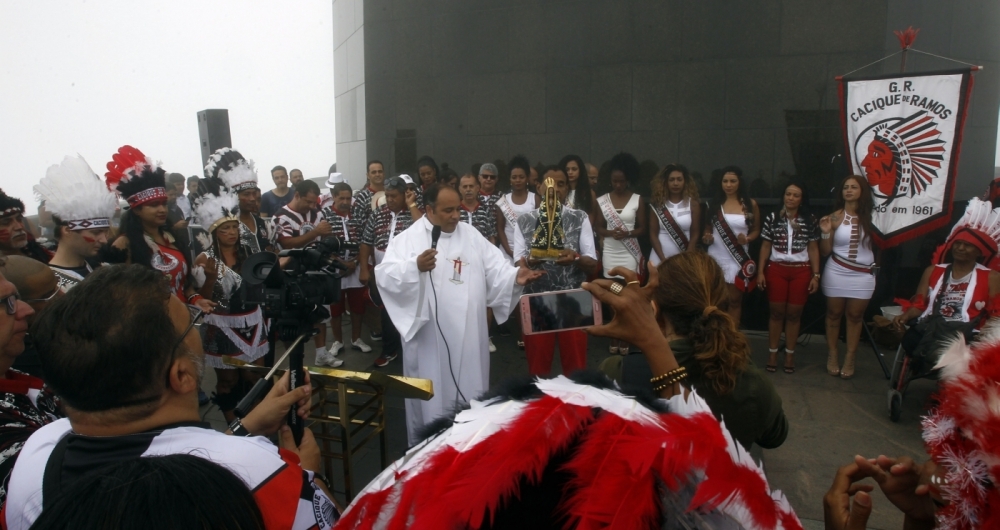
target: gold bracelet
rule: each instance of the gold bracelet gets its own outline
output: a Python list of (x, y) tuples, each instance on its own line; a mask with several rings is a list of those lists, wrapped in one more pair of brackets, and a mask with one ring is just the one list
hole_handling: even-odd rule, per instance
[(669, 388), (672, 388), (674, 384), (678, 383), (688, 377), (688, 373), (684, 373), (668, 380), (661, 385), (653, 388), (653, 392), (660, 392)]
[(686, 373), (686, 368), (682, 366), (662, 374), (662, 375), (651, 378), (650, 382), (654, 384), (664, 379), (670, 378), (678, 374), (682, 373)]

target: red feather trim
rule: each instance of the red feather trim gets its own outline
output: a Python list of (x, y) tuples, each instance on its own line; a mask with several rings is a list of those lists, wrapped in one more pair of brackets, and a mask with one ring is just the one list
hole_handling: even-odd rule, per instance
[(392, 519), (387, 530), (403, 530), (409, 528), (418, 528), (419, 521), (417, 517), (422, 507), (434, 501), (440, 493), (435, 484), (441, 476), (447, 475), (450, 471), (455, 469), (453, 464), (461, 453), (446, 445), (441, 451), (431, 457), (418, 473), (411, 474), (409, 479), (402, 483), (399, 501)]
[(395, 487), (391, 486), (383, 490), (372, 492), (357, 500), (351, 510), (344, 514), (334, 527), (334, 529), (371, 530), (377, 521), (382, 509), (386, 506), (386, 502)]
[(707, 477), (698, 487), (695, 495), (691, 502), (691, 506), (712, 507), (722, 507), (731, 502), (736, 502), (746, 509), (756, 525), (761, 528), (775, 528), (778, 521), (778, 512), (774, 501), (768, 493), (768, 487), (766, 482), (757, 471), (735, 463), (731, 459), (719, 457), (713, 460), (705, 471)]
[(590, 428), (566, 468), (574, 478), (570, 482), (570, 494), (563, 505), (569, 516), (566, 527), (582, 530), (624, 528), (659, 528), (659, 507), (654, 477), (650, 470), (661, 454), (661, 442), (664, 432), (661, 428), (646, 426), (623, 419), (611, 413), (603, 413)]
[(120, 147), (118, 152), (112, 155), (112, 161), (107, 163), (106, 184), (109, 190), (115, 191), (118, 185), (121, 180), (129, 180), (128, 172), (137, 166), (141, 166), (147, 164), (147, 158), (140, 150), (128, 145)]
[(487, 515), (491, 518), (501, 503), (519, 494), (518, 485), (523, 476), (533, 483), (538, 483), (552, 455), (565, 447), (593, 419), (590, 407), (571, 405), (548, 395), (538, 400), (531, 402), (512, 424), (457, 456), (449, 468), (440, 471), (431, 488), (438, 496), (416, 506), (413, 529), (465, 527), (481, 528)]

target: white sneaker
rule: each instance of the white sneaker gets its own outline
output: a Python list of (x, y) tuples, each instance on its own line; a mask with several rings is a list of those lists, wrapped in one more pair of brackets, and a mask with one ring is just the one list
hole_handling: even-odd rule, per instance
[(316, 365), (321, 366), (338, 367), (344, 364), (344, 361), (335, 357), (335, 356), (328, 352), (320, 352), (317, 354)]
[(341, 349), (345, 346), (340, 341), (336, 341), (329, 347), (329, 352), (331, 356), (336, 357)]
[(372, 351), (371, 347), (365, 343), (359, 338), (359, 339), (353, 342), (352, 343), (353, 348), (359, 350), (364, 353), (368, 353)]
[(492, 340), (492, 338), (490, 338), (489, 341), (489, 352), (491, 353), (495, 353), (497, 349)]

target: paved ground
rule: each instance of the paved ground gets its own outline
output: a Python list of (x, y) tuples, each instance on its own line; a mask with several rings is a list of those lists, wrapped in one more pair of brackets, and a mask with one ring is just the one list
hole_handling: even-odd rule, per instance
[[(808, 529), (822, 529), (822, 497), (829, 486), (836, 468), (851, 461), (855, 453), (870, 457), (880, 454), (926, 459), (919, 433), (919, 415), (937, 385), (931, 381), (917, 381), (911, 384), (905, 399), (903, 416), (899, 424), (889, 421), (886, 405), (887, 384), (870, 347), (862, 344), (857, 362), (857, 374), (851, 381), (832, 377), (825, 373), (826, 349), (824, 336), (806, 336), (796, 351), (796, 373), (770, 375), (782, 398), (791, 427), (787, 441), (779, 449), (763, 451), (761, 457), (771, 486), (784, 492)], [(525, 353), (516, 347), (513, 337), (496, 337), (495, 342), (498, 348), (491, 361), (491, 381), (495, 383), (508, 376), (525, 374), (527, 370)], [(387, 401), (388, 457), (390, 461), (402, 455), (407, 447), (402, 399), (390, 397)], [(354, 484), (356, 492), (381, 471), (377, 439), (356, 456)], [(869, 523), (870, 528), (890, 530), (901, 528), (902, 518), (876, 490), (874, 511)], [(367, 354), (352, 350), (341, 353), (346, 369), (371, 371), (381, 343), (368, 341), (376, 349)], [(764, 366), (767, 355), (766, 340), (761, 333), (748, 332), (756, 365)], [(606, 340), (591, 339), (587, 364), (594, 367), (608, 356)], [(331, 477), (341, 501), (345, 501), (341, 468), (338, 462)], [(202, 407), (203, 415), (218, 428), (224, 428), (218, 408)], [(383, 369), (392, 374), (401, 374), (401, 364), (399, 358)], [(210, 394), (215, 384), (214, 373), (208, 373), (202, 386)], [(311, 345), (306, 350), (306, 364), (312, 364), (314, 351)], [(886, 352), (887, 363), (891, 362), (892, 352)]]

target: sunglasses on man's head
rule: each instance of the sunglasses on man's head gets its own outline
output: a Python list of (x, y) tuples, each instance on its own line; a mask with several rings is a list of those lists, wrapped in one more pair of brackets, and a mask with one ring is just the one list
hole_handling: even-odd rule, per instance
[(51, 301), (58, 295), (60, 291), (59, 287), (56, 287), (51, 293), (41, 298), (33, 299), (25, 299), (24, 301), (27, 303), (34, 303), (47, 302)]
[(399, 177), (391, 177), (385, 180), (386, 186), (390, 187), (394, 187), (403, 186), (407, 183), (401, 178)]

